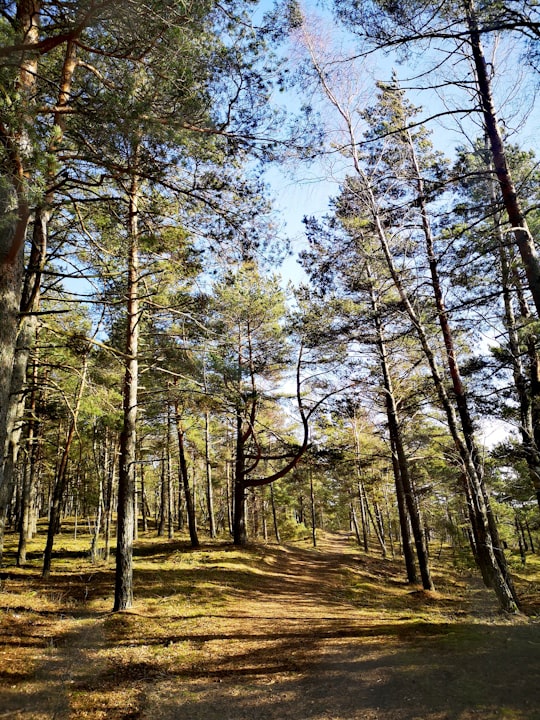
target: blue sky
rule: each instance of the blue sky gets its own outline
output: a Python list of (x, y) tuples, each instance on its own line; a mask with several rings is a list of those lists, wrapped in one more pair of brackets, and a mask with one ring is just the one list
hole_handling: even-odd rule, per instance
[[(535, 93), (540, 76), (527, 70), (520, 57), (520, 51), (512, 44), (501, 42), (495, 47), (485, 46), (486, 54), (489, 60), (494, 60), (497, 80), (494, 85), (499, 114), (511, 141), (520, 143), (525, 149), (533, 149), (540, 157), (540, 122)], [(329, 199), (338, 192), (340, 178), (345, 170), (338, 168), (334, 178), (330, 178), (326, 164), (322, 161), (308, 165), (298, 165), (294, 171), (272, 167), (266, 176), (271, 188), (279, 218), (291, 240), (293, 252), (297, 253), (304, 244), (302, 218), (306, 215), (323, 216), (328, 210)], [(435, 50), (416, 59), (415, 63), (401, 64), (395, 56), (379, 54), (371, 56), (368, 63), (360, 68), (358, 81), (368, 105), (375, 92), (375, 80), (389, 80), (394, 69), (405, 88), (409, 85), (430, 84), (428, 77), (420, 81), (410, 79), (416, 75), (421, 75), (437, 55)], [(479, 115), (467, 120), (458, 114), (429, 122), (434, 147), (452, 157), (457, 145), (465, 145), (482, 134)], [(409, 99), (416, 105), (422, 105), (425, 117), (443, 112), (446, 108), (471, 107), (471, 99), (456, 90), (436, 92), (427, 89), (408, 93)], [(329, 13), (323, 13), (322, 20), (334, 35), (334, 41), (353, 51), (358, 47), (357, 39), (337, 31), (335, 23)], [(283, 267), (284, 278), (295, 282), (304, 275), (294, 259), (288, 259)], [(276, 99), (293, 111), (306, 100), (297, 93), (289, 91)], [(306, 12), (322, 13), (315, 2), (303, 2)], [(292, 64), (296, 51), (294, 45), (284, 49), (286, 57), (290, 55)], [(320, 107), (327, 122), (332, 113), (323, 103)], [(468, 70), (465, 59), (461, 59), (462, 67), (457, 68), (462, 74)], [(440, 71), (436, 80), (445, 79)]]

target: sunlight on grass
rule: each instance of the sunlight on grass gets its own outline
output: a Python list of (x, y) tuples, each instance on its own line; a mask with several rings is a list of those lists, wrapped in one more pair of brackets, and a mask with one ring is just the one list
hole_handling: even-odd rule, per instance
[[(44, 534), (36, 536), (29, 547), (29, 563), (23, 568), (14, 567), (16, 537), (7, 536), (5, 567), (0, 575), (0, 680), (14, 689), (6, 709), (21, 707), (16, 689), (31, 703), (41, 702), (48, 708), (56, 691), (63, 711), (69, 706), (72, 718), (108, 719), (137, 714), (143, 695), (153, 688), (169, 688), (180, 681), (184, 708), (193, 700), (189, 683), (207, 680), (199, 699), (215, 687), (213, 683), (233, 677), (252, 678), (259, 694), (261, 678), (290, 678), (310, 667), (314, 659), (358, 647), (357, 653), (394, 653), (406, 643), (408, 655), (396, 661), (404, 677), (421, 671), (415, 648), (436, 648), (444, 654), (476, 653), (482, 658), (486, 622), (504, 632), (505, 623), (517, 628), (520, 622), (499, 617), (492, 597), (468, 571), (434, 563), (437, 591), (429, 593), (406, 584), (402, 562), (362, 553), (358, 547), (323, 533), (315, 550), (306, 539), (283, 547), (271, 543), (240, 549), (223, 540), (208, 542), (194, 551), (184, 536), (170, 540), (144, 534), (136, 544), (134, 556), (135, 607), (124, 613), (112, 614), (114, 580), (113, 563), (89, 562), (90, 535), (80, 530), (76, 539), (66, 528), (56, 544), (51, 577), (44, 581), (40, 575)], [(529, 556), (525, 567), (511, 559), (518, 586), (533, 617), (537, 612), (540, 558)], [(523, 718), (509, 709), (506, 717)], [(230, 697), (242, 696), (231, 686)], [(259, 702), (271, 702), (263, 692)], [(496, 641), (506, 648), (503, 634)]]

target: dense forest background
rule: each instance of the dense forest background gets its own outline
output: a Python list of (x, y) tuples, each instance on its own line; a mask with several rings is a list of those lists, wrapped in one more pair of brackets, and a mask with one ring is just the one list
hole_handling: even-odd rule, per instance
[[(108, 0), (0, 2), (0, 203), (0, 544), (6, 531), (19, 533), (18, 565), (25, 565), (27, 543), (45, 517), (43, 576), (54, 570), (54, 539), (67, 515), (92, 529), (91, 555), (97, 563), (116, 551), (115, 610), (132, 605), (132, 547), (139, 531), (169, 535), (186, 531), (194, 548), (205, 536), (230, 535), (237, 546), (255, 538), (285, 539), (324, 529), (349, 529), (364, 550), (402, 557), (408, 580), (431, 590), (430, 553), (448, 552), (455, 563), (472, 559), (506, 612), (519, 607), (504, 549), (536, 552), (540, 537), (540, 360), (539, 355), (540, 267), (535, 239), (539, 229), (540, 172), (527, 135), (535, 125), (540, 14), (533, 0), (403, 2), (339, 0), (317, 8), (290, 1), (272, 6), (240, 1)], [(318, 189), (303, 209), (303, 239), (287, 237), (294, 210), (279, 214), (273, 201), (283, 188), (318, 181)], [(290, 252), (299, 254), (297, 272)]]

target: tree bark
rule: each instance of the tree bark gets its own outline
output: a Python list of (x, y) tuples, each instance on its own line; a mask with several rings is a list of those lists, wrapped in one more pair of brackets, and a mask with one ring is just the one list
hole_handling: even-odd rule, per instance
[(209, 519), (209, 530), (211, 539), (216, 537), (216, 532), (213, 495), (212, 478), (212, 472), (210, 454), (210, 423), (209, 412), (205, 411), (205, 453), (206, 483), (207, 507)]
[(361, 477), (360, 458), (360, 439), (356, 417), (352, 417), (352, 421), (355, 445), (355, 469), (357, 485), (359, 505), (360, 509), (362, 529), (362, 541), (364, 552), (369, 553), (369, 545), (368, 524), (366, 507), (367, 503), (367, 499), (364, 484)]
[(244, 483), (245, 475), (245, 438), (241, 413), (238, 410), (236, 420), (236, 444), (234, 481), (233, 494), (234, 503), (233, 512), (233, 541), (235, 545), (245, 546), (247, 542), (246, 515), (246, 487)]
[(34, 356), (32, 375), (32, 381), (31, 398), (29, 408), (29, 419), (27, 425), (27, 432), (26, 441), (28, 449), (28, 457), (24, 467), (22, 501), (22, 509), (17, 556), (17, 566), (25, 566), (27, 559), (27, 545), (31, 532), (32, 504), (35, 489), (37, 464), (40, 446), (40, 426), (37, 418), (38, 378), (38, 359)]
[(316, 520), (316, 511), (315, 498), (313, 478), (313, 470), (310, 464), (309, 470), (310, 488), (310, 501), (311, 515), (312, 537), (312, 542), (314, 547), (318, 546), (317, 545)]
[(538, 316), (540, 316), (540, 263), (533, 238), (528, 227), (518, 196), (508, 164), (503, 140), (498, 123), (492, 92), (490, 76), (481, 40), (476, 12), (473, 0), (462, 0), (466, 15), (471, 49), (475, 70), (479, 98), (484, 120), (484, 125), (490, 145), (494, 168), (497, 176), (504, 204), (523, 264)]
[(160, 496), (160, 501), (159, 520), (157, 532), (158, 537), (163, 537), (165, 533), (165, 527), (169, 525), (169, 509), (170, 505), (169, 498), (169, 485), (167, 469), (166, 457), (162, 455), (161, 462)]
[[(0, 213), (3, 221), (0, 230), (0, 460), (0, 534), (3, 538), (5, 519), (5, 509), (11, 498), (12, 484), (7, 485), (4, 478), (4, 461), (8, 456), (12, 425), (15, 420), (12, 403), (18, 403), (20, 397), (12, 397), (13, 371), (19, 325), (24, 273), (24, 248), (30, 215), (28, 193), (30, 156), (32, 152), (30, 137), (25, 126), (32, 126), (32, 107), (38, 69), (37, 54), (22, 52), (17, 77), (17, 91), (21, 101), (20, 128), (7, 127), (0, 116), (0, 142), (5, 154), (5, 183), (0, 189)], [(16, 22), (22, 46), (32, 45), (39, 40), (40, 0), (18, 0)]]
[(117, 520), (117, 536), (114, 611), (120, 611), (130, 608), (133, 602), (133, 555), (136, 445), (136, 429), (138, 402), (138, 350), (139, 328), (141, 313), (139, 305), (139, 224), (138, 220), (139, 204), (139, 178), (133, 174), (129, 191), (129, 219), (128, 232), (129, 240), (128, 263), (126, 344), (125, 348), (126, 362), (123, 389), (123, 425), (120, 437)]
[[(520, 428), (523, 449), (532, 486), (535, 492), (537, 502), (540, 508), (540, 450), (537, 443), (537, 435), (540, 435), (540, 423), (537, 409), (540, 404), (540, 386), (538, 369), (539, 359), (534, 339), (527, 342), (527, 350), (530, 366), (530, 381), (527, 382), (526, 372), (522, 361), (522, 356), (516, 320), (512, 300), (512, 275), (510, 263), (501, 230), (498, 216), (492, 198), (492, 205), (494, 212), (495, 231), (498, 244), (502, 291), (504, 306), (504, 322), (507, 333), (509, 349), (512, 361), (512, 372), (519, 404)], [(535, 434), (535, 425), (538, 430)]]
[(105, 531), (105, 541), (104, 556), (106, 561), (110, 559), (111, 540), (113, 521), (113, 510), (117, 483), (116, 482), (117, 471), (116, 454), (119, 440), (116, 436), (111, 442), (111, 450), (107, 475), (107, 485)]
[(144, 465), (145, 464), (141, 464), (140, 480), (141, 494), (141, 503), (142, 525), (142, 529), (145, 534), (148, 530), (148, 512), (146, 495)]
[[(410, 542), (408, 530), (409, 526), (409, 519), (413, 534), (417, 558), (423, 587), (427, 590), (433, 590), (434, 586), (431, 577), (427, 549), (422, 529), (422, 525), (409, 471), (407, 459), (403, 444), (392, 380), (389, 367), (387, 349), (382, 327), (379, 308), (372, 283), (370, 287), (371, 301), (375, 324), (380, 364), (383, 377), (383, 385), (385, 393), (385, 404), (389, 430), (398, 503), (403, 499), (400, 520), (404, 555), (409, 582), (415, 582), (416, 569), (411, 554)], [(371, 281), (371, 272), (368, 264), (368, 276)], [(406, 507), (407, 513), (403, 512)]]
[(189, 482), (189, 477), (185, 453), (184, 438), (184, 432), (182, 428), (178, 403), (175, 401), (175, 409), (179, 456), (179, 467), (180, 483), (183, 487), (185, 500), (191, 546), (194, 548), (200, 547), (200, 543), (198, 537), (195, 509), (191, 490)]
[(281, 544), (281, 540), (280, 536), (276, 505), (275, 502), (275, 496), (274, 491), (273, 484), (270, 484), (270, 492), (272, 513), (274, 530), (276, 541), (279, 544)]
[[(26, 130), (9, 137), (5, 136), (6, 129), (0, 124), (0, 138), (7, 150), (15, 176), (15, 192), (19, 208), (19, 216), (16, 222), (10, 249), (4, 248), (3, 239), (10, 238), (11, 233), (0, 233), (0, 316), (4, 320), (0, 325), (0, 449), (5, 448), (4, 454), (0, 461), (0, 560), (2, 551), (6, 505), (9, 501), (13, 490), (14, 469), (16, 464), (25, 397), (23, 390), (30, 353), (37, 330), (37, 318), (32, 313), (38, 305), (42, 273), (46, 258), (47, 240), (53, 193), (48, 189), (34, 214), (34, 230), (28, 265), (24, 271), (24, 244), (29, 217), (25, 186), (28, 182), (28, 172), (25, 168), (26, 158), (30, 148), (30, 142)], [(47, 151), (53, 155), (57, 150), (65, 127), (65, 117), (61, 110), (69, 102), (73, 76), (76, 67), (74, 42), (68, 42), (61, 72), (58, 97), (52, 123), (56, 129)], [(17, 19), (24, 33), (24, 42), (34, 42), (39, 36), (38, 26), (41, 3), (36, 0), (22, 0), (18, 5)], [(1, 326), (9, 337), (13, 334), (14, 319), (9, 298), (13, 300), (20, 296), (20, 314), (17, 320), (18, 334), (9, 383), (10, 398), (3, 401), (3, 383), (8, 381), (9, 360), (2, 360), (7, 350)], [(37, 74), (37, 62), (34, 55), (22, 61), (20, 72), (19, 85), (23, 96), (27, 96), (35, 86)], [(4, 276), (1, 265), (5, 249), (10, 260)], [(14, 286), (5, 298), (2, 286), (4, 281)], [(53, 184), (55, 171), (50, 170), (46, 176), (46, 184)], [(4, 307), (3, 302), (8, 302), (9, 307)]]
[(103, 477), (100, 476), (98, 484), (98, 497), (94, 527), (92, 535), (90, 554), (92, 563), (97, 563), (99, 555), (98, 547), (102, 521), (104, 498)]
[(20, 325), (11, 376), (11, 393), (9, 398), (6, 422), (6, 437), (2, 484), (0, 488), (0, 563), (2, 558), (6, 515), (7, 509), (12, 497), (15, 484), (15, 473), (19, 451), (22, 431), (24, 423), (23, 419), (27, 393), (25, 389), (28, 360), (34, 344), (37, 331), (37, 321), (34, 315)]
[(400, 464), (395, 447), (394, 438), (390, 437), (393, 470), (395, 483), (401, 539), (402, 550), (406, 569), (407, 579), (410, 584), (418, 584), (418, 575), (414, 555), (410, 529), (410, 523), (400, 469)]
[(64, 446), (56, 476), (49, 516), (49, 521), (47, 539), (44, 555), (42, 577), (49, 577), (51, 570), (53, 545), (55, 535), (59, 532), (61, 512), (68, 480), (67, 468), (71, 446), (76, 433), (79, 411), (85, 387), (89, 358), (89, 347), (84, 357), (79, 386), (66, 440)]

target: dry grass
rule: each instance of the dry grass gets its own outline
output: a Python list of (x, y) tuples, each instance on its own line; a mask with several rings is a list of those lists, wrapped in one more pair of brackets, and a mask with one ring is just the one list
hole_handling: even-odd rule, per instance
[(112, 615), (113, 569), (103, 564), (92, 565), (87, 558), (88, 537), (63, 535), (58, 539), (51, 578), (40, 578), (40, 555), (44, 537), (35, 540), (27, 568), (12, 567), (13, 551), (8, 542), (7, 565), (0, 574), (0, 718), (24, 719), (61, 718), (79, 719), (176, 718), (214, 720), (293, 718), (297, 720), (468, 720), (472, 718), (540, 719), (540, 625), (535, 622), (540, 611), (540, 559), (530, 557), (527, 566), (515, 565), (516, 577), (529, 617), (501, 618), (492, 597), (468, 571), (435, 565), (436, 592), (428, 593), (405, 584), (401, 562), (364, 555), (344, 537), (324, 536), (316, 550), (303, 541), (286, 546), (259, 545), (239, 550), (224, 542), (213, 542), (194, 552), (183, 539), (170, 541), (147, 536), (137, 542), (135, 561), (135, 604), (131, 611)]

